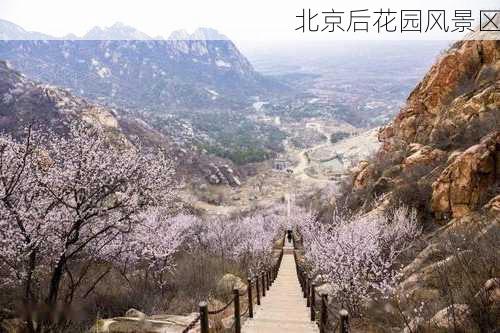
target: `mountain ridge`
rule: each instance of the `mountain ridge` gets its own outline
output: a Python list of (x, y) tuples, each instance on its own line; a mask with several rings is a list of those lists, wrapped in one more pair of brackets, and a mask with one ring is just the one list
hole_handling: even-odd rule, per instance
[[(68, 40), (42, 40), (35, 38), (31, 40), (0, 40), (0, 59), (8, 60), (15, 68), (35, 79), (59, 86), (67, 87), (76, 93), (88, 98), (115, 106), (140, 110), (147, 109), (164, 110), (169, 109), (216, 108), (241, 108), (249, 104), (252, 97), (275, 92), (283, 92), (289, 89), (283, 84), (259, 74), (231, 40), (212, 28), (199, 28), (192, 34), (180, 31), (174, 32), (170, 39), (156, 40), (133, 28), (119, 22), (107, 28), (94, 27), (83, 38)], [(11, 30), (30, 37), (32, 35), (16, 25), (4, 25), (10, 27), (2, 36), (7, 36)]]
[(14, 23), (0, 18), (0, 40), (167, 40), (229, 40), (229, 38), (215, 29), (207, 27), (199, 27), (190, 34), (186, 30), (182, 29), (172, 31), (167, 37), (161, 36), (153, 37), (145, 33), (134, 27), (118, 21), (109, 26), (102, 27), (100, 26), (95, 26), (89, 29), (87, 32), (80, 36), (73, 33), (69, 33), (62, 37), (58, 37), (43, 33), (34, 31), (29, 31)]

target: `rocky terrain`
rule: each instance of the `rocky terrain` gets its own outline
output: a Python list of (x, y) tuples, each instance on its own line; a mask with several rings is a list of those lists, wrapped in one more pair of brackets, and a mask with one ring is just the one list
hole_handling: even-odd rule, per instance
[[(403, 272), (403, 281), (398, 292), (400, 311), (392, 309), (408, 320), (404, 332), (450, 330), (473, 332), (476, 326), (490, 327), (498, 324), (499, 294), (498, 275), (498, 245), (500, 213), (500, 41), (461, 41), (456, 43), (442, 55), (411, 94), (405, 106), (391, 123), (380, 130), (379, 136), (382, 146), (374, 160), (362, 162), (354, 171), (351, 195), (379, 199), (371, 206), (378, 210), (400, 201), (418, 209), (422, 216), (427, 234), (420, 248), (415, 250), (416, 258), (411, 258)], [(378, 332), (381, 328), (374, 324), (373, 330)]]
[(432, 210), (439, 217), (462, 217), (467, 213), (479, 208), (498, 193), (498, 188), (500, 171), (498, 167), (500, 130), (500, 53), (498, 41), (466, 41), (456, 43), (434, 66), (410, 96), (406, 106), (391, 124), (380, 131), (379, 137), (383, 144), (382, 154), (403, 154), (400, 166), (404, 171), (420, 166), (434, 166), (433, 172), (438, 176), (432, 186)]

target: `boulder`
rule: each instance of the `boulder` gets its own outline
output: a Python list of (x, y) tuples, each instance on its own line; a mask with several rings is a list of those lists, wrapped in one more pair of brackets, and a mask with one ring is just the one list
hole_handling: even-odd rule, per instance
[(418, 147), (414, 146), (414, 150), (409, 150), (413, 153), (411, 155), (405, 158), (402, 164), (404, 169), (407, 170), (418, 166), (422, 166), (435, 165), (443, 161), (446, 157), (446, 152), (439, 149), (435, 149), (429, 146), (418, 145)]
[(208, 181), (212, 184), (215, 185), (220, 183), (220, 181), (218, 177), (214, 174), (212, 174), (208, 177)]
[(241, 292), (242, 292), (246, 290), (246, 285), (241, 278), (232, 274), (228, 273), (229, 274), (226, 274), (218, 281), (217, 286), (217, 293), (221, 295), (230, 295), (235, 287), (237, 289)]
[(431, 318), (430, 323), (431, 327), (447, 330), (456, 329), (462, 330), (466, 329), (470, 320), (471, 315), (471, 311), (468, 305), (464, 304), (453, 304), (439, 311)]
[(129, 317), (133, 318), (144, 319), (146, 318), (146, 315), (142, 312), (136, 309), (132, 308), (128, 310), (127, 310), (125, 314), (125, 317)]
[(234, 173), (233, 169), (231, 168), (227, 165), (223, 165), (223, 166), (219, 168), (221, 172), (226, 179), (230, 186), (240, 186), (241, 184), (240, 180), (239, 179)]
[(489, 201), (485, 208), (493, 214), (500, 214), (500, 195), (497, 195)]
[(492, 305), (496, 305), (500, 304), (500, 278), (494, 278), (490, 279), (485, 282), (483, 288), (474, 296), (481, 299), (481, 301), (485, 301), (489, 304)]

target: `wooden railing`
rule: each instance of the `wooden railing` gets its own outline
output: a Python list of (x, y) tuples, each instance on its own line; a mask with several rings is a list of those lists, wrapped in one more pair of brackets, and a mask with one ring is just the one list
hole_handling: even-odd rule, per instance
[[(303, 293), (303, 297), (306, 298), (306, 304), (310, 309), (310, 319), (318, 324), (321, 333), (331, 332), (348, 333), (349, 331), (349, 319), (348, 310), (342, 309), (335, 314), (328, 306), (328, 294), (324, 293), (318, 295), (320, 300), (319, 302), (316, 301), (317, 297), (316, 285), (313, 278), (307, 274), (303, 267), (299, 264), (296, 251), (294, 251), (294, 258), (299, 282)], [(296, 241), (294, 236), (294, 247), (296, 250)], [(336, 322), (336, 323), (332, 328), (332, 322)]]
[[(266, 296), (266, 292), (274, 282), (278, 274), (279, 268), (281, 264), (283, 256), (283, 247), (277, 261), (268, 269), (252, 277), (247, 279), (247, 285), (246, 290), (242, 291), (235, 288), (232, 292), (233, 295), (230, 301), (218, 309), (214, 310), (209, 310), (207, 301), (199, 302), (199, 315), (181, 332), (186, 333), (192, 330), (199, 324), (201, 333), (209, 333), (210, 327), (209, 316), (219, 314), (226, 310), (232, 305), (234, 310), (234, 318), (233, 327), (235, 333), (241, 333), (241, 319), (246, 316), (253, 319), (254, 311), (254, 299), (258, 306), (261, 302), (261, 298)], [(245, 299), (247, 306), (244, 311), (241, 311), (241, 305)]]

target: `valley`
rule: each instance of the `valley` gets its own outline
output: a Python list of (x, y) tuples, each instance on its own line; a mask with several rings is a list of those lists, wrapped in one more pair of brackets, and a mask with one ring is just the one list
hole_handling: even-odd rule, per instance
[[(293, 332), (328, 331), (327, 326), (353, 333), (492, 332), (500, 326), (500, 40), (465, 39), (456, 42), (376, 41), (259, 45), (241, 47), (213, 28), (197, 28), (192, 34), (182, 30), (154, 38), (133, 27), (119, 23), (60, 38), (28, 30), (0, 18), (0, 288), (0, 332), (33, 332), (240, 332), (240, 328), (281, 330), (295, 325)], [(253, 318), (254, 290), (260, 303)]]
[[(356, 163), (371, 156), (377, 148), (376, 128), (396, 113), (408, 92), (428, 65), (436, 45), (422, 45), (415, 54), (393, 57), (391, 69), (372, 66), (390, 53), (379, 51), (368, 57), (373, 45), (368, 43), (357, 48), (313, 47), (323, 52), (312, 57), (307, 53), (292, 59), (282, 58), (280, 52), (274, 52), (272, 57), (250, 52), (251, 63), (227, 37), (212, 29), (199, 29), (191, 35), (185, 32), (173, 32), (167, 40), (156, 40), (129, 26), (117, 24), (107, 28), (96, 28), (80, 38), (68, 40), (44, 40), (24, 31), (27, 40), (23, 40), (23, 29), (3, 21), (5, 31), (15, 31), (14, 39), (0, 42), (0, 59), (8, 60), (8, 66), (44, 83), (64, 87), (71, 93), (112, 109), (124, 134), (144, 136), (142, 132), (147, 131), (148, 144), (167, 146), (178, 159), (184, 183), (183, 197), (196, 208), (211, 214), (252, 210), (261, 205), (280, 200), (292, 190), (303, 196), (325, 187), (336, 188)], [(290, 172), (272, 170), (275, 160), (285, 160)], [(218, 173), (221, 167), (231, 171), (236, 178), (235, 182)], [(402, 72), (410, 63), (416, 63), (412, 72)], [(343, 61), (346, 52), (355, 52), (351, 60)]]
[[(272, 160), (257, 163), (253, 166), (255, 175), (248, 178), (239, 187), (223, 186), (204, 186), (196, 188), (191, 187), (184, 195), (195, 207), (215, 215), (224, 214), (228, 215), (240, 212), (249, 212), (262, 209), (266, 209), (279, 202), (283, 202), (287, 196), (291, 195), (298, 198), (307, 197), (319, 191), (330, 191), (327, 195), (333, 195), (340, 185), (349, 174), (350, 170), (360, 161), (370, 158), (378, 148), (377, 129), (369, 130), (360, 130), (346, 123), (330, 120), (311, 119), (310, 121), (290, 124), (281, 124), (280, 129), (287, 133), (289, 138), (297, 137), (297, 133), (314, 131), (323, 137), (319, 142), (310, 143), (304, 147), (296, 147), (288, 138), (284, 140), (285, 150)], [(337, 133), (349, 133), (349, 137), (332, 143), (331, 137)], [(205, 193), (210, 193), (209, 198), (217, 198), (217, 204), (211, 204), (199, 199), (206, 198)], [(281, 170), (275, 169), (276, 160), (287, 165)], [(195, 192), (202, 195), (193, 195)]]

